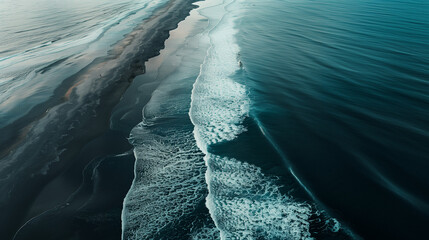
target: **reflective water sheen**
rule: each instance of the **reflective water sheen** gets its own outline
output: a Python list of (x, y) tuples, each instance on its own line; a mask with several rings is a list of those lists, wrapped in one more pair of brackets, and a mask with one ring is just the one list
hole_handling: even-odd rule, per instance
[(154, 10), (167, 2), (166, 0), (151, 1), (147, 0), (93, 1), (71, 0), (62, 1), (50, 0), (35, 1), (21, 0), (1, 0), (0, 5), (0, 110), (0, 128), (5, 126), (27, 113), (34, 106), (47, 100), (58, 86), (66, 79), (79, 71), (98, 57), (106, 56), (112, 45), (121, 39), (144, 19), (150, 16)]

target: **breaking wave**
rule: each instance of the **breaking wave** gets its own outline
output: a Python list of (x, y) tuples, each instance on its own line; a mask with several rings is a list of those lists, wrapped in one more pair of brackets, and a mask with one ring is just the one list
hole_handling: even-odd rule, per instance
[(157, 239), (168, 226), (178, 222), (183, 217), (193, 212), (198, 204), (203, 200), (205, 193), (204, 175), (205, 167), (201, 160), (202, 156), (200, 151), (192, 142), (191, 132), (184, 130), (166, 128), (159, 131), (152, 131), (150, 127), (140, 124), (132, 130), (130, 142), (135, 146), (134, 152), (136, 157), (135, 172), (135, 178), (124, 203), (124, 208), (122, 217), (124, 234), (122, 239)]
[(298, 203), (280, 192), (280, 186), (276, 184), (275, 178), (264, 175), (259, 167), (246, 163), (234, 158), (224, 157), (211, 153), (209, 147), (216, 144), (233, 140), (246, 130), (244, 120), (248, 117), (250, 101), (247, 94), (245, 85), (234, 80), (232, 76), (239, 71), (242, 71), (242, 64), (239, 59), (239, 48), (234, 37), (235, 33), (234, 22), (238, 3), (234, 1), (226, 1), (226, 7), (217, 16), (221, 21), (210, 32), (211, 47), (201, 68), (200, 74), (194, 85), (190, 113), (191, 120), (195, 126), (194, 133), (197, 144), (206, 155), (205, 162), (207, 166), (206, 179), (209, 194), (206, 199), (206, 205), (216, 226), (220, 231), (221, 239), (310, 239), (309, 220), (312, 213), (310, 206), (304, 203)]
[[(236, 30), (233, 25), (239, 12), (239, 2), (232, 0), (218, 0), (208, 7), (198, 11), (209, 20), (209, 31), (203, 32), (209, 36), (210, 44), (206, 54), (200, 57), (205, 61), (194, 70), (179, 70), (165, 79), (153, 93), (151, 99), (143, 110), (144, 120), (132, 130), (129, 142), (133, 144), (136, 160), (134, 181), (125, 199), (122, 215), (123, 231), (123, 239), (190, 239), (197, 240), (220, 239), (313, 239), (311, 228), (316, 215), (322, 215), (313, 205), (294, 199), (285, 192), (279, 178), (265, 174), (261, 168), (247, 162), (248, 159), (233, 158), (226, 153), (214, 153), (213, 147), (233, 141), (248, 130), (244, 122), (249, 116), (250, 101), (245, 84), (233, 78), (236, 74), (245, 71), (239, 57), (240, 49), (235, 39)], [(318, 218), (319, 225), (332, 225), (334, 220), (328, 219), (326, 223)], [(194, 55), (194, 52), (182, 54), (187, 56)], [(190, 71), (183, 75), (180, 71)], [(341, 227), (336, 223), (335, 228)]]
[(209, 154), (205, 158), (207, 162), (208, 168), (206, 175), (210, 193), (207, 199), (207, 204), (213, 216), (214, 220), (221, 232), (221, 239), (311, 239), (310, 230), (310, 218), (312, 214), (312, 209), (310, 205), (293, 201), (290, 197), (281, 193), (275, 178), (264, 175), (259, 168), (250, 164), (242, 162), (232, 158), (221, 157)]

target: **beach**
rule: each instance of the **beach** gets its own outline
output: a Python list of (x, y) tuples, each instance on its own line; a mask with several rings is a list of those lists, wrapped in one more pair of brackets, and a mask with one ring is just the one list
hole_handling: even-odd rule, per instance
[(92, 239), (252, 240), (397, 239), (426, 239), (425, 225), (429, 220), (428, 144), (429, 139), (428, 54), (429, 22), (427, 16), (428, 2), (423, 0), (411, 2), (376, 0), (372, 1), (214, 0), (104, 0), (99, 2), (80, 0), (41, 0), (34, 4), (22, 0), (3, 0), (0, 10), (0, 79), (0, 239)]
[[(186, 17), (193, 6), (191, 1), (170, 1), (167, 5), (160, 8), (149, 18), (145, 20), (122, 40), (113, 46), (106, 57), (98, 58), (79, 72), (64, 81), (55, 91), (52, 97), (47, 101), (34, 107), (30, 112), (13, 123), (1, 129), (2, 142), (1, 191), (0, 207), (2, 214), (0, 222), (2, 236), (8, 239), (15, 235), (15, 239), (22, 239), (53, 236), (59, 237), (85, 233), (85, 227), (75, 227), (82, 224), (88, 226), (95, 224), (105, 230), (91, 230), (92, 234), (117, 239), (120, 233), (120, 211), (123, 196), (127, 191), (132, 178), (132, 169), (133, 159), (126, 154), (131, 148), (126, 139), (128, 133), (109, 129), (112, 111), (135, 76), (144, 73), (144, 63), (150, 58), (158, 55), (169, 35), (169, 31), (176, 28), (177, 24)], [(119, 180), (112, 185), (119, 187), (108, 191), (109, 197), (104, 207), (96, 201), (91, 207), (90, 200), (99, 199), (98, 184), (106, 184), (91, 176), (94, 169), (104, 167), (99, 161), (108, 162), (116, 158), (122, 163), (109, 170), (105, 167), (104, 174), (112, 170), (114, 176), (104, 175), (104, 181), (112, 181), (112, 177)], [(59, 225), (54, 229), (50, 228), (52, 221)], [(101, 218), (96, 214), (105, 214), (111, 217)], [(92, 215), (86, 217), (87, 211), (92, 211)], [(95, 236), (83, 234), (89, 239)], [(104, 220), (112, 224), (104, 224)], [(115, 232), (116, 236), (108, 233)], [(119, 171), (122, 167), (126, 171)], [(105, 208), (109, 210), (106, 214)]]

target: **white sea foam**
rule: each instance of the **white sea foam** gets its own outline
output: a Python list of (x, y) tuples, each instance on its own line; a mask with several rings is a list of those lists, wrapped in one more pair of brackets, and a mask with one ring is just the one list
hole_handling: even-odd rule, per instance
[[(193, 127), (188, 118), (190, 95), (194, 78), (205, 55), (208, 44), (198, 36), (192, 35), (205, 31), (203, 18), (193, 10), (184, 23), (196, 26), (196, 29), (189, 29), (185, 35), (188, 26), (179, 23), (179, 28), (171, 32), (172, 37), (166, 41), (166, 47), (158, 57), (151, 59), (147, 65), (146, 78), (162, 82), (157, 89), (153, 92), (150, 100), (143, 109), (143, 121), (132, 130), (129, 141), (135, 146), (134, 151), (136, 159), (135, 168), (135, 177), (132, 185), (125, 199), (122, 215), (123, 231), (123, 239), (179, 239), (170, 235), (178, 234), (176, 230), (180, 228), (181, 239), (211, 239), (219, 233), (208, 216), (208, 212), (201, 211), (207, 191), (205, 180), (206, 167), (203, 159), (204, 155), (196, 145), (193, 136)], [(207, 223), (204, 228), (202, 223)]]
[[(136, 164), (133, 184), (125, 200), (122, 218), (124, 239), (162, 239), (165, 229), (177, 223), (182, 217), (192, 213), (199, 201), (203, 201), (208, 186), (206, 205), (214, 222), (205, 226), (192, 228), (187, 237), (197, 240), (231, 239), (311, 239), (309, 218), (313, 212), (310, 205), (295, 200), (281, 192), (276, 178), (265, 175), (260, 168), (233, 158), (221, 157), (208, 152), (208, 146), (214, 144), (233, 140), (247, 130), (243, 123), (249, 113), (249, 101), (245, 85), (235, 81), (233, 75), (242, 70), (237, 62), (239, 48), (235, 41), (234, 16), (224, 10), (237, 8), (232, 0), (223, 1), (219, 0), (220, 4), (201, 12), (209, 18), (209, 26), (213, 27), (209, 35), (211, 45), (193, 88), (189, 115), (194, 126), (193, 139), (190, 130), (178, 123), (176, 119), (181, 119), (186, 101), (184, 91), (176, 91), (185, 87), (187, 79), (175, 74), (165, 80), (153, 94), (151, 100), (144, 109), (145, 120), (133, 129), (130, 140), (135, 147)], [(203, 153), (195, 146), (195, 140)]]
[(235, 159), (216, 156), (209, 153), (205, 158), (209, 169), (206, 174), (206, 177), (209, 188), (209, 195), (207, 199), (207, 205), (211, 210), (212, 216), (217, 226), (221, 230), (221, 239), (311, 239), (309, 228), (310, 228), (309, 219), (312, 213), (312, 209), (308, 204), (296, 202), (286, 195), (281, 193), (279, 187), (276, 183), (276, 179), (263, 174), (259, 168), (250, 164), (241, 162)]
[(205, 161), (207, 166), (206, 181), (209, 191), (206, 201), (210, 214), (221, 234), (221, 239), (311, 239), (309, 228), (309, 219), (312, 211), (310, 206), (304, 203), (298, 203), (281, 193), (275, 179), (264, 175), (260, 168), (233, 158), (222, 157), (209, 153), (208, 146), (221, 142), (231, 141), (247, 130), (243, 123), (249, 112), (249, 99), (246, 93), (246, 86), (233, 80), (233, 75), (241, 70), (241, 64), (237, 64), (239, 49), (234, 36), (236, 32), (234, 28), (234, 15), (239, 7), (235, 1), (225, 1), (223, 9), (215, 14), (208, 14), (209, 19), (213, 21), (220, 20), (210, 33), (211, 46), (201, 69), (200, 74), (194, 85), (190, 114), (191, 119), (195, 127), (194, 135), (200, 149), (206, 154)]
[(196, 230), (192, 232), (191, 237), (192, 240), (219, 240), (220, 238), (220, 233), (218, 229), (214, 226), (203, 226), (203, 227)]
[(204, 175), (205, 168), (201, 153), (193, 142), (191, 132), (178, 129), (162, 130), (157, 134), (147, 129), (148, 127), (140, 124), (133, 129), (130, 141), (135, 147), (134, 151), (136, 159), (135, 170), (135, 179), (124, 201), (124, 207), (122, 215), (123, 229), (123, 239), (156, 239), (158, 234), (169, 224), (177, 223), (181, 217), (191, 213), (203, 199), (205, 190)]
[(215, 16), (209, 17), (222, 19), (221, 23), (216, 26), (210, 33), (210, 37), (211, 45), (204, 63), (201, 68), (200, 74), (194, 85), (190, 112), (190, 116), (195, 126), (195, 131), (196, 139), (202, 141), (200, 146), (204, 152), (204, 146), (225, 141), (231, 141), (247, 129), (242, 124), (248, 113), (249, 109), (249, 101), (244, 85), (234, 81), (231, 77), (240, 68), (237, 63), (237, 57), (239, 53), (239, 48), (233, 36), (237, 32), (233, 27), (232, 18), (222, 18), (222, 11)]

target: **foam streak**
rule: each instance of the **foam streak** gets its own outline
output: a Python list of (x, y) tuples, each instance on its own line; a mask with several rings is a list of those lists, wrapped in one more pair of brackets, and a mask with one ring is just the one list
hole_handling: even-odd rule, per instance
[(234, 36), (237, 32), (234, 27), (235, 15), (240, 5), (235, 1), (225, 1), (223, 9), (215, 13), (208, 13), (208, 18), (212, 21), (220, 21), (210, 32), (211, 45), (193, 89), (190, 113), (190, 117), (194, 125), (194, 136), (200, 149), (206, 154), (205, 161), (207, 168), (206, 177), (209, 193), (206, 199), (206, 205), (216, 226), (220, 231), (222, 239), (310, 239), (309, 220), (311, 213), (311, 207), (304, 203), (298, 203), (281, 193), (275, 179), (264, 175), (260, 168), (233, 158), (223, 157), (210, 153), (209, 146), (219, 143), (233, 140), (247, 130), (243, 123), (249, 113), (249, 107), (250, 101), (247, 94), (245, 85), (237, 82), (232, 77), (237, 71), (241, 71), (242, 63), (238, 60), (239, 49)]

